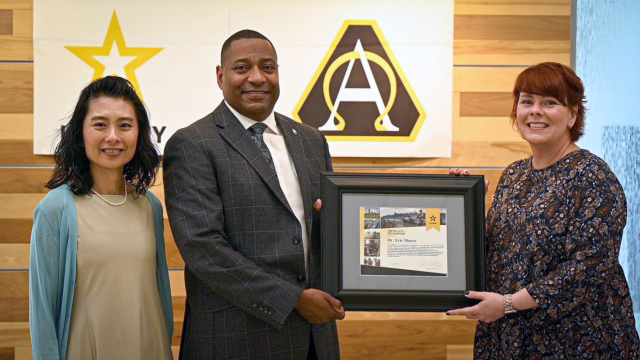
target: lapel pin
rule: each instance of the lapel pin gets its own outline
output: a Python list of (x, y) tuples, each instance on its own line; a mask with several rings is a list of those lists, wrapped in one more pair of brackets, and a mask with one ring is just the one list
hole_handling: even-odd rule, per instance
[(292, 133), (295, 135), (299, 134), (298, 133), (296, 129), (292, 129)]

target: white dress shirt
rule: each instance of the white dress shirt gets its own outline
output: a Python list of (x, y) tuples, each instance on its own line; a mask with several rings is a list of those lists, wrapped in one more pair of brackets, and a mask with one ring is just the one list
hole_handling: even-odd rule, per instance
[[(271, 154), (280, 186), (295, 216), (301, 225), (303, 246), (305, 262), (305, 273), (308, 269), (308, 238), (304, 214), (304, 206), (300, 186), (292, 157), (286, 145), (284, 137), (275, 120), (274, 111), (269, 116), (261, 122), (267, 126), (263, 135), (263, 139)], [(247, 131), (253, 125), (259, 122), (249, 118), (239, 113), (225, 101), (225, 104), (236, 117)]]

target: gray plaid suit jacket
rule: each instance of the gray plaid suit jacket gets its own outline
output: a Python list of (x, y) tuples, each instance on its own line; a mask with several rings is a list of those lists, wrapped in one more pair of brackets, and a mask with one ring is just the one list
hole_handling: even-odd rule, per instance
[[(304, 203), (306, 226), (301, 226), (290, 208), (275, 176), (249, 134), (222, 102), (211, 114), (174, 134), (167, 143), (164, 154), (164, 181), (167, 211), (175, 241), (186, 263), (185, 276), (187, 300), (180, 352), (181, 359), (306, 359), (311, 331), (319, 359), (340, 359), (335, 321), (324, 325), (311, 325), (294, 308), (304, 288), (320, 286), (320, 259), (319, 214), (312, 212), (312, 202), (320, 197), (319, 172), (333, 170), (325, 138), (319, 131), (276, 113), (275, 117), (294, 162)], [(309, 274), (305, 276), (304, 255), (300, 232), (308, 229), (310, 245)]]

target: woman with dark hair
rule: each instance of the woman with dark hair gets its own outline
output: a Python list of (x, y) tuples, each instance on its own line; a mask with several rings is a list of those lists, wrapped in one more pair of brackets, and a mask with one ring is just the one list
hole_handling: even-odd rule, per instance
[(574, 144), (584, 132), (584, 89), (581, 81), (569, 67), (556, 63), (542, 63), (524, 70), (516, 80), (511, 118), (522, 136), (530, 145), (533, 156), (516, 162), (506, 168), (499, 182), (487, 220), (488, 292), (469, 292), (468, 297), (481, 301), (475, 306), (449, 311), (447, 315), (462, 315), (479, 320), (475, 340), (475, 359), (558, 359), (562, 358), (623, 359), (640, 359), (640, 347), (635, 325), (631, 297), (618, 256), (627, 212), (624, 192), (614, 173), (602, 159)]
[(51, 190), (36, 208), (31, 239), (30, 268), (30, 326), (34, 359), (171, 359), (171, 338), (173, 331), (172, 305), (164, 246), (162, 205), (148, 189), (153, 184), (159, 158), (150, 134), (150, 125), (146, 109), (129, 81), (115, 76), (108, 76), (94, 81), (83, 90), (69, 122), (61, 132), (61, 139), (55, 151), (55, 168), (47, 186)]

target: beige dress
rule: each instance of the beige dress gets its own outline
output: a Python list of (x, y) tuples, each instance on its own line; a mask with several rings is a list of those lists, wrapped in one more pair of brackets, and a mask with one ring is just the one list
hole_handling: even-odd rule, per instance
[[(149, 201), (144, 195), (134, 199), (130, 196), (122, 206), (112, 206), (95, 196), (74, 196), (77, 210), (78, 225), (77, 272), (67, 353), (67, 359), (85, 360), (90, 359), (172, 359), (156, 278), (156, 242), (152, 209)], [(122, 196), (103, 196), (111, 202), (121, 202)]]

